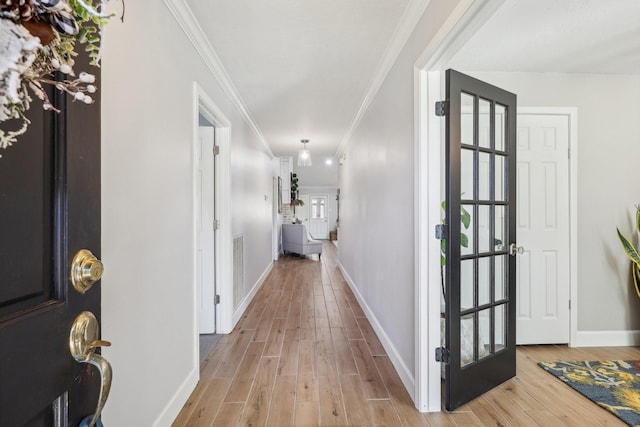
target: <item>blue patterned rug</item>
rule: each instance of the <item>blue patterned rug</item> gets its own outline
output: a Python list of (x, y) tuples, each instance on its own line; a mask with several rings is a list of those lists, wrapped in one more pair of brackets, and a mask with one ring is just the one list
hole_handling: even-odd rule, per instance
[(588, 361), (566, 362), (539, 362), (539, 366), (555, 376), (594, 402), (612, 413), (631, 426), (640, 426), (640, 360), (633, 361)]

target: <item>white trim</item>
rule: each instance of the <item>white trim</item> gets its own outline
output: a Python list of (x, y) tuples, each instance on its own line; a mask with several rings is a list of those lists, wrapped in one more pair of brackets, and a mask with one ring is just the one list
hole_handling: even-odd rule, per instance
[(168, 426), (172, 425), (176, 418), (198, 383), (199, 375), (199, 365), (196, 368), (192, 369), (175, 393), (153, 423), (152, 427)]
[(414, 30), (431, 0), (410, 0), (401, 17), (392, 37), (387, 46), (380, 62), (356, 113), (343, 137), (334, 157), (339, 158), (347, 148), (353, 133), (359, 124), (374, 98), (382, 85), (400, 53)]
[(399, 375), (402, 382), (412, 399), (414, 398), (414, 378), (411, 371), (401, 357), (400, 354), (393, 344), (388, 335), (360, 293), (354, 282), (347, 272), (339, 260), (337, 264), (345, 279), (357, 299), (360, 306), (364, 311), (376, 334), (388, 355), (391, 362)]
[[(416, 104), (415, 173), (415, 225), (416, 229), (415, 248), (416, 287), (415, 291), (416, 309), (415, 338), (416, 359), (415, 368), (416, 375), (414, 404), (420, 412), (439, 412), (441, 407), (440, 364), (435, 361), (435, 349), (440, 346), (440, 305), (441, 301), (440, 266), (440, 245), (438, 240), (432, 237), (435, 226), (441, 222), (441, 151), (442, 125), (441, 120), (428, 120), (431, 116), (435, 117), (433, 107), (441, 95), (440, 88), (441, 72), (437, 71), (428, 72), (415, 69)], [(428, 145), (419, 141), (429, 141)]]
[(575, 335), (576, 337), (572, 345), (576, 347), (612, 347), (635, 346), (640, 345), (640, 330), (616, 330), (612, 331), (576, 331)]
[[(216, 291), (222, 301), (216, 308), (216, 331), (223, 334), (230, 333), (233, 328), (232, 323), (233, 294), (232, 287), (232, 267), (231, 250), (232, 246), (231, 227), (231, 186), (230, 163), (230, 122), (209, 96), (202, 89), (195, 81), (193, 87), (194, 98), (193, 145), (192, 173), (193, 203), (194, 262), (196, 266), (197, 245), (197, 214), (196, 210), (197, 202), (196, 185), (198, 166), (198, 160), (197, 155), (200, 143), (198, 138), (199, 118), (200, 114), (215, 126), (215, 142), (220, 148), (220, 153), (216, 158), (215, 177), (216, 219), (220, 222), (220, 227), (216, 232), (215, 240), (216, 272)], [(197, 350), (199, 346), (198, 320), (199, 316), (199, 293), (196, 286), (193, 315), (195, 320), (194, 340)], [(199, 349), (195, 355), (195, 366), (199, 368)], [(193, 271), (197, 276), (197, 266)]]
[(273, 267), (273, 263), (271, 262), (256, 282), (249, 293), (244, 297), (238, 306), (235, 310), (233, 314), (232, 323), (235, 326), (238, 322), (253, 299), (257, 292), (264, 283), (267, 277), (271, 271)]
[(209, 70), (220, 85), (225, 93), (247, 123), (263, 146), (271, 160), (274, 156), (265, 138), (239, 94), (236, 88), (202, 29), (185, 0), (162, 0), (176, 20)]
[(578, 119), (578, 111), (576, 107), (518, 107), (518, 115), (553, 115), (566, 116), (569, 122), (569, 148), (570, 152), (569, 163), (569, 263), (570, 284), (569, 295), (571, 303), (569, 327), (569, 346), (579, 346), (577, 332), (578, 322), (578, 254), (579, 247), (577, 243), (578, 205), (578, 190), (577, 186), (578, 172), (578, 127), (577, 123)]
[(461, 0), (441, 26), (417, 60), (415, 66), (426, 71), (441, 70), (446, 64), (458, 51), (488, 20), (506, 0)]

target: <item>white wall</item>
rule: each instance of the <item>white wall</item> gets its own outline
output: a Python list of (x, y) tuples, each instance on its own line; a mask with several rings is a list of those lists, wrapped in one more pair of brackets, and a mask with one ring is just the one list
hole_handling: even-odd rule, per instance
[(339, 260), (383, 334), (383, 341), (408, 391), (413, 395), (415, 330), (414, 227), (414, 64), (446, 17), (450, 14), (457, 2), (444, 0), (432, 0), (353, 135), (346, 150), (346, 160), (340, 170), (341, 205), (340, 210)]
[(297, 174), (300, 187), (338, 187), (338, 162), (332, 158), (332, 164), (328, 165), (325, 163), (326, 157), (314, 156), (312, 151), (313, 166), (309, 167), (297, 167), (297, 156), (293, 157), (294, 163), (293, 168), (293, 172)]
[(163, 2), (127, 2), (125, 22), (114, 19), (107, 28), (102, 74), (102, 254), (106, 268), (102, 286), (102, 317), (103, 337), (114, 343), (103, 352), (114, 367), (113, 387), (104, 412), (104, 424), (116, 426), (169, 426), (195, 383), (199, 371), (194, 346), (194, 241), (192, 172), (193, 82), (197, 82), (231, 121), (232, 233), (245, 233), (247, 287), (252, 286), (271, 263), (272, 177), (270, 158), (199, 57)]
[(638, 176), (638, 161), (640, 154), (640, 75), (614, 75), (531, 73), (467, 73), (518, 94), (518, 106), (578, 107), (578, 249), (578, 331), (627, 331), (640, 329), (640, 302), (636, 296), (631, 280), (629, 265), (616, 235), (616, 226), (628, 236), (638, 237), (633, 231), (635, 205), (640, 203), (640, 180)]

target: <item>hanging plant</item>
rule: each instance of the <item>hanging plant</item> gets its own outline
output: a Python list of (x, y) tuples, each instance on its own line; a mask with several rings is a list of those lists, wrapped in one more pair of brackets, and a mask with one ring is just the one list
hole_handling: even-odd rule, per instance
[[(101, 36), (103, 28), (112, 16), (102, 13), (105, 0), (96, 1), (90, 0), (0, 0), (0, 123), (4, 124), (0, 130), (0, 148), (5, 149), (17, 141), (17, 137), (25, 133), (30, 122), (26, 116), (34, 95), (42, 101), (42, 109), (59, 112), (47, 96), (46, 87), (50, 86), (71, 96), (74, 102), (93, 103), (92, 94), (96, 92), (95, 75), (85, 72), (75, 73), (76, 42), (82, 43), (94, 66), (99, 66), (102, 51)], [(57, 71), (67, 76), (62, 80), (56, 80), (53, 75)], [(17, 124), (10, 130), (5, 122), (15, 119)]]
[[(631, 262), (632, 275), (636, 292), (639, 298), (640, 296), (640, 255), (638, 251), (631, 241), (622, 234), (618, 228), (617, 230), (617, 234), (626, 255)], [(636, 231), (640, 233), (640, 204), (636, 208)]]

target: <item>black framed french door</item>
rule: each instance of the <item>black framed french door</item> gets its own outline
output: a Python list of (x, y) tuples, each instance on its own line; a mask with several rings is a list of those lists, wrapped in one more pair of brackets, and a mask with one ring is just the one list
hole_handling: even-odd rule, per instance
[(515, 274), (516, 234), (515, 220), (516, 206), (516, 95), (453, 70), (447, 70), (446, 75), (446, 154), (446, 294), (446, 377), (446, 409), (453, 410), (514, 376), (516, 371), (515, 336), (515, 301), (516, 278)]

